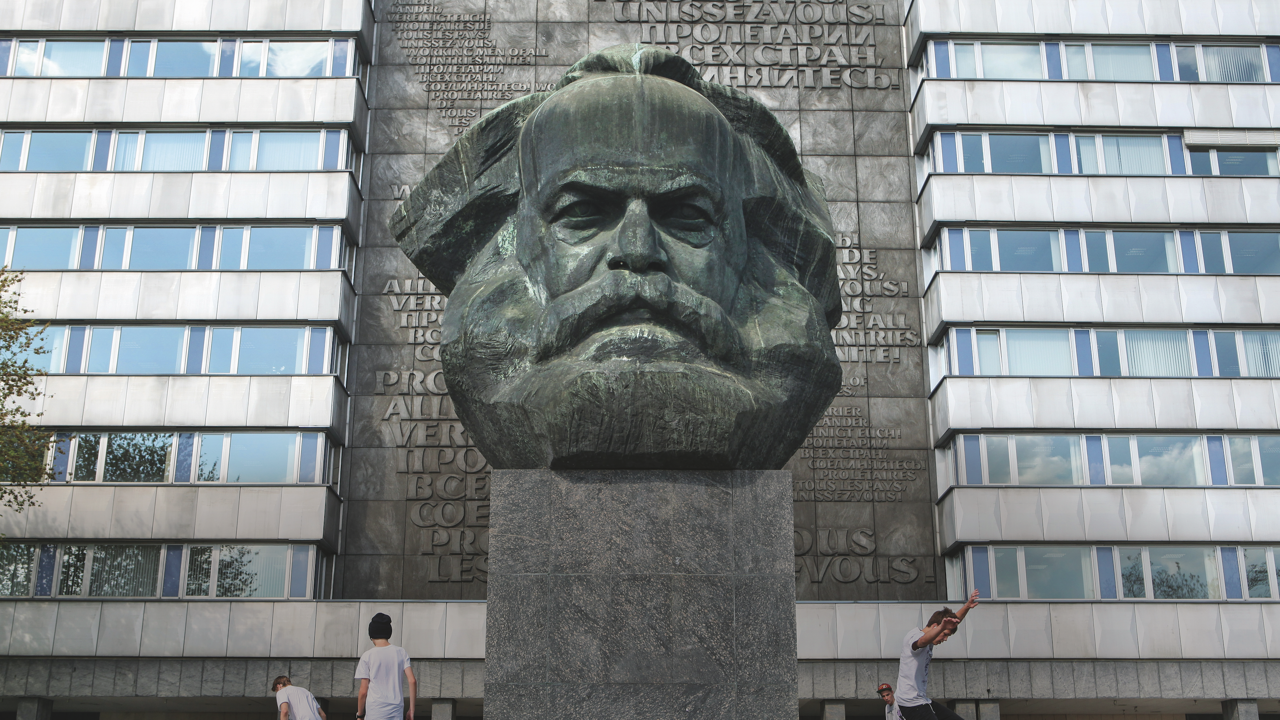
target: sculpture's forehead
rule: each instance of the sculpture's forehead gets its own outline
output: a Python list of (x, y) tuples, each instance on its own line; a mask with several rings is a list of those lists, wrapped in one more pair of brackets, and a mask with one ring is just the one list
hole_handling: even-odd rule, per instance
[(620, 75), (579, 81), (552, 96), (536, 112), (521, 134), (521, 152), (530, 176), (527, 181), (561, 178), (577, 169), (609, 167), (656, 167), (687, 171), (709, 178), (721, 177), (732, 170), (739, 149), (731, 126), (721, 113), (700, 94), (676, 82), (654, 76)]

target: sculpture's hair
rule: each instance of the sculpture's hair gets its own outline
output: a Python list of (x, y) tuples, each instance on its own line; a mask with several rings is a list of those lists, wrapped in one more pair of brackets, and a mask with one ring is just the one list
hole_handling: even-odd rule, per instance
[[(743, 139), (752, 169), (743, 194), (743, 210), (749, 232), (813, 295), (833, 327), (840, 314), (833, 235), (821, 182), (802, 168), (795, 147), (785, 129), (761, 102), (740, 91), (703, 80), (691, 63), (665, 49), (644, 45), (620, 45), (585, 57), (568, 70), (556, 86), (556, 91), (585, 78), (614, 74), (650, 75), (665, 78), (689, 87), (710, 101)], [(408, 256), (443, 293), (450, 294), (469, 263), (503, 229), (517, 209), (520, 184), (516, 146), (525, 121), (554, 91), (533, 94), (510, 102), (488, 114), (466, 132), (396, 210), (387, 224)]]

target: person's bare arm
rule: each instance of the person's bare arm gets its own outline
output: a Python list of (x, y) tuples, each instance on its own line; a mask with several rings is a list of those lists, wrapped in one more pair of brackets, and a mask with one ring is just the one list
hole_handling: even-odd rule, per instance
[(406, 720), (414, 720), (414, 716), (416, 707), (417, 687), (417, 683), (416, 678), (411, 667), (407, 667), (404, 672), (407, 677), (409, 686), (409, 708), (406, 716)]
[(369, 679), (361, 679), (360, 689), (358, 693), (357, 704), (357, 717), (363, 717), (365, 713), (366, 698), (367, 698), (369, 687)]
[(978, 605), (979, 592), (974, 589), (968, 601), (956, 614), (959, 621), (963, 620), (970, 610)]
[(322, 708), (318, 708), (319, 713), (321, 718), (321, 720), (327, 720), (327, 716), (325, 712)]
[(924, 629), (924, 634), (912, 644), (912, 650), (918, 650), (932, 644), (944, 631), (948, 630), (954, 632), (960, 621), (956, 618), (946, 618), (940, 624), (931, 626)]
[(280, 709), (280, 720), (288, 720), (289, 714), (289, 704), (286, 702), (281, 704)]

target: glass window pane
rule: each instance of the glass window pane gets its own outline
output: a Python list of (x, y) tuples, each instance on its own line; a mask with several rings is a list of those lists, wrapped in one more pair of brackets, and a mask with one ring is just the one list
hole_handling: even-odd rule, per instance
[(1220, 594), (1216, 553), (1213, 547), (1153, 547), (1149, 549), (1154, 599), (1220, 599)]
[(1191, 365), (1186, 332), (1181, 330), (1125, 330), (1126, 352), (1130, 376), (1165, 377), (1191, 377)]
[(1042, 79), (1042, 74), (1040, 48), (1039, 44), (1002, 44), (982, 43), (981, 48), (983, 67), (983, 77), (989, 79)]
[(1200, 231), (1202, 253), (1204, 258), (1205, 273), (1225, 273), (1225, 261), (1222, 246), (1222, 240), (1221, 233)]
[(1096, 138), (1092, 136), (1081, 136), (1076, 138), (1077, 152), (1077, 163), (1080, 174), (1098, 174), (1098, 169), (1096, 143)]
[(39, 58), (39, 41), (20, 41), (16, 58), (16, 62), (14, 75), (18, 77), (35, 76)]
[(1259, 46), (1248, 46), (1238, 47), (1205, 45), (1202, 49), (1205, 65), (1205, 79), (1210, 82), (1227, 82), (1231, 83), (1252, 82), (1263, 82), (1265, 78), (1263, 67), (1263, 56)]
[[(331, 76), (336, 77), (342, 77), (347, 75), (347, 60), (350, 44), (349, 40), (336, 40), (334, 44), (334, 51), (331, 72)], [(945, 56), (945, 42), (942, 51)]]
[(1117, 599), (1115, 576), (1115, 571), (1112, 548), (1103, 546), (1096, 549), (1099, 580), (1099, 596), (1103, 599)]
[(168, 471), (173, 459), (173, 435), (169, 433), (115, 433), (108, 435), (103, 474), (103, 482), (128, 482), (161, 483), (167, 481)]
[(320, 77), (325, 75), (325, 67), (329, 53), (329, 45), (328, 41), (312, 42), (284, 42), (274, 41), (269, 44), (266, 71), (266, 77)]
[(18, 227), (10, 267), (16, 270), (67, 270), (72, 264), (72, 253), (80, 229), (73, 227), (67, 228)]
[(117, 133), (115, 156), (113, 166), (115, 171), (133, 171), (137, 166), (137, 152), (139, 140), (139, 133)]
[(241, 330), (237, 375), (287, 375), (300, 374), (303, 368), (304, 328), (245, 328)]
[(32, 132), (29, 143), (26, 170), (33, 172), (81, 172), (87, 170), (92, 133), (88, 132)]
[(978, 374), (985, 375), (1001, 375), (1001, 362), (999, 346), (999, 331), (976, 331), (977, 339), (977, 348), (979, 365)]
[(212, 565), (213, 548), (209, 546), (192, 546), (188, 552), (187, 577), (185, 592), (187, 596), (204, 597), (209, 596)]
[(1124, 598), (1147, 598), (1141, 548), (1127, 548), (1121, 547), (1119, 551), (1121, 568), (1121, 576)]
[(149, 132), (145, 138), (141, 170), (145, 171), (164, 172), (189, 172), (203, 170), (205, 165), (205, 144), (206, 132), (187, 132), (183, 133), (167, 132)]
[(212, 332), (208, 365), (208, 373), (230, 373), (235, 332), (233, 328), (214, 328)]
[(964, 79), (977, 77), (976, 58), (975, 59), (974, 47), (972, 43), (954, 43), (954, 51), (956, 63), (956, 77)]
[(1191, 174), (1197, 176), (1208, 176), (1213, 174), (1212, 167), (1211, 153), (1208, 151), (1196, 151), (1192, 150), (1189, 153), (1191, 164)]
[(182, 354), (185, 336), (185, 327), (126, 327), (121, 329), (116, 369), (116, 373), (129, 375), (172, 374), (180, 373)]
[(296, 433), (236, 433), (230, 435), (230, 452), (227, 464), (227, 483), (290, 483), (295, 481), (297, 437)]
[(1249, 375), (1253, 377), (1280, 377), (1280, 332), (1272, 331), (1244, 331), (1243, 336), (1247, 364)]
[(145, 77), (148, 72), (151, 48), (151, 41), (145, 40), (143, 41), (132, 41), (130, 44), (128, 65), (127, 68), (127, 76), (132, 77)]
[(320, 135), (316, 132), (260, 132), (259, 136), (258, 155), (256, 169), (260, 171), (306, 171), (318, 169)]
[(1084, 45), (1073, 45), (1069, 44), (1065, 46), (1066, 48), (1066, 56), (1068, 72), (1068, 78), (1071, 80), (1088, 80), (1088, 75), (1086, 49)]
[(1232, 150), (1228, 151), (1219, 149), (1217, 153), (1218, 159), (1219, 174), (1226, 176), (1274, 176), (1278, 174), (1277, 158), (1275, 150), (1256, 151)]
[(88, 555), (88, 546), (75, 546), (69, 545), (62, 548), (62, 561), (59, 575), (58, 590), (58, 595), (65, 596), (80, 596), (84, 588), (84, 577)]
[(1050, 148), (1048, 135), (1006, 135), (992, 133), (989, 137), (991, 173), (1051, 173)]
[(988, 478), (990, 484), (1007, 484), (1011, 482), (1008, 446), (1008, 438), (1003, 436), (984, 436), (988, 463)]
[(991, 271), (993, 267), (990, 236), (992, 231), (986, 230), (970, 230), (969, 234), (972, 262), (972, 270), (982, 272)]
[(289, 598), (306, 598), (308, 594), (307, 578), (310, 567), (310, 546), (296, 545), (292, 547), (292, 561), (290, 565), (290, 579)]
[(48, 77), (94, 77), (101, 76), (104, 45), (102, 41), (51, 41), (45, 42), (45, 52), (40, 75)]
[(988, 555), (988, 548), (984, 546), (976, 546), (971, 548), (974, 590), (978, 592), (980, 598), (991, 598), (990, 569)]
[(1155, 80), (1151, 59), (1150, 45), (1105, 45), (1093, 44), (1094, 79), (1103, 80), (1130, 81), (1151, 81)]
[[(34, 336), (30, 346), (23, 352), (19, 347), (14, 350), (14, 362), (26, 362), (33, 370), (47, 372), (62, 372), (62, 350), (66, 333), (66, 328), (33, 328), (26, 331)], [(77, 366), (71, 372), (79, 372), (81, 368)]]
[(1250, 274), (1280, 274), (1280, 233), (1250, 232), (1231, 231), (1229, 235), (1230, 253), (1235, 271)]
[(1014, 437), (1019, 485), (1064, 485), (1081, 484), (1083, 480), (1083, 467), (1078, 436), (1025, 435)]
[(90, 333), (88, 362), (85, 371), (91, 373), (105, 373), (110, 372), (111, 359), (115, 334), (114, 328), (95, 327)]
[(1200, 448), (1200, 438), (1184, 436), (1138, 436), (1136, 440), (1141, 481), (1143, 485), (1160, 486), (1192, 486), (1205, 484), (1204, 462)]
[(1000, 598), (1010, 598), (1014, 599), (1021, 598), (1018, 568), (1017, 547), (994, 547), (993, 552), (994, 567), (996, 578), (996, 595)]
[(228, 166), (229, 170), (249, 170), (251, 166), (251, 154), (253, 138), (253, 134), (246, 132), (233, 132)]
[(32, 589), (31, 585), (36, 546), (16, 543), (1, 543), (0, 548), (0, 597), (28, 596)]
[(21, 158), (25, 134), (20, 132), (9, 132), (3, 133), (3, 137), (0, 143), (0, 171), (13, 172), (21, 169)]
[(197, 469), (197, 482), (218, 482), (221, 478), (221, 468), (224, 440), (224, 434), (201, 434), (199, 465)]
[(222, 546), (219, 555), (216, 597), (283, 597), (286, 583), (286, 561), (288, 545), (272, 546)]
[(1024, 549), (1028, 599), (1094, 599), (1092, 554), (1089, 547), (1029, 546)]
[(1228, 437), (1234, 485), (1251, 485), (1256, 484), (1251, 437)]
[(1011, 375), (1050, 376), (1070, 376), (1072, 372), (1068, 331), (1055, 329), (1019, 329), (1005, 331), (1009, 373)]
[(312, 227), (260, 227), (256, 226), (250, 229), (248, 255), (246, 269), (255, 270), (289, 270), (306, 269), (312, 251), (313, 231)]
[(180, 270), (189, 268), (196, 228), (160, 228), (138, 227), (134, 229), (129, 266), (131, 270)]
[(1260, 468), (1263, 478), (1263, 485), (1280, 485), (1280, 437), (1270, 437), (1264, 436), (1258, 438), (1260, 462)]
[(1267, 569), (1266, 548), (1258, 547), (1247, 547), (1243, 548), (1246, 578), (1246, 584), (1248, 588), (1248, 597), (1255, 599), (1271, 597), (1271, 587), (1269, 574)]
[(239, 74), (240, 77), (258, 77), (260, 74), (262, 50), (263, 43), (259, 42), (241, 42)]
[(980, 173), (985, 171), (984, 164), (984, 156), (982, 136), (974, 134), (965, 134), (961, 136), (962, 150), (963, 171), (967, 173)]
[(981, 459), (981, 452), (980, 437), (973, 435), (962, 435), (965, 472), (965, 484), (974, 485), (983, 485)]
[(223, 228), (218, 269), (231, 270), (241, 269), (241, 253), (244, 228)]
[(1110, 474), (1112, 484), (1133, 484), (1133, 471), (1130, 441), (1129, 437), (1107, 437)]
[(1236, 342), (1236, 336), (1234, 332), (1213, 331), (1214, 342), (1217, 353), (1218, 375), (1222, 377), (1240, 377), (1241, 373)]
[(1000, 230), (997, 234), (1001, 271), (1012, 272), (1057, 271), (1061, 270), (1058, 237), (1058, 232), (1054, 230)]
[(1185, 82), (1195, 82), (1199, 80), (1198, 65), (1196, 55), (1196, 50), (1194, 46), (1177, 46), (1176, 51), (1179, 79)]
[(156, 595), (161, 551), (161, 545), (96, 545), (94, 553), (89, 595), (97, 597), (151, 597)]
[(79, 434), (78, 438), (75, 459), (73, 479), (78, 482), (92, 482), (96, 480), (100, 441), (101, 435), (97, 434)]
[(1117, 232), (1113, 233), (1116, 267), (1116, 272), (1174, 272), (1176, 253), (1174, 246), (1174, 235), (1170, 232)]
[(105, 270), (109, 269), (116, 270), (123, 268), (123, 262), (126, 237), (127, 233), (126, 228), (107, 228), (104, 235), (103, 249), (100, 268)]
[(1110, 174), (1133, 175), (1161, 175), (1166, 173), (1163, 139), (1158, 136), (1102, 136), (1103, 150), (1106, 172)]
[(217, 43), (196, 41), (168, 41), (162, 40), (157, 43), (153, 77), (213, 77), (217, 54)]

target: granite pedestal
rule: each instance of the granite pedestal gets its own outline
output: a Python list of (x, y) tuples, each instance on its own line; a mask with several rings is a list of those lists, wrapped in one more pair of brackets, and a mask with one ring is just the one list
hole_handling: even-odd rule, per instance
[(492, 474), (486, 660), (485, 715), (491, 720), (562, 720), (703, 718), (793, 720), (798, 716), (791, 473), (784, 471), (596, 471), (498, 470)]

